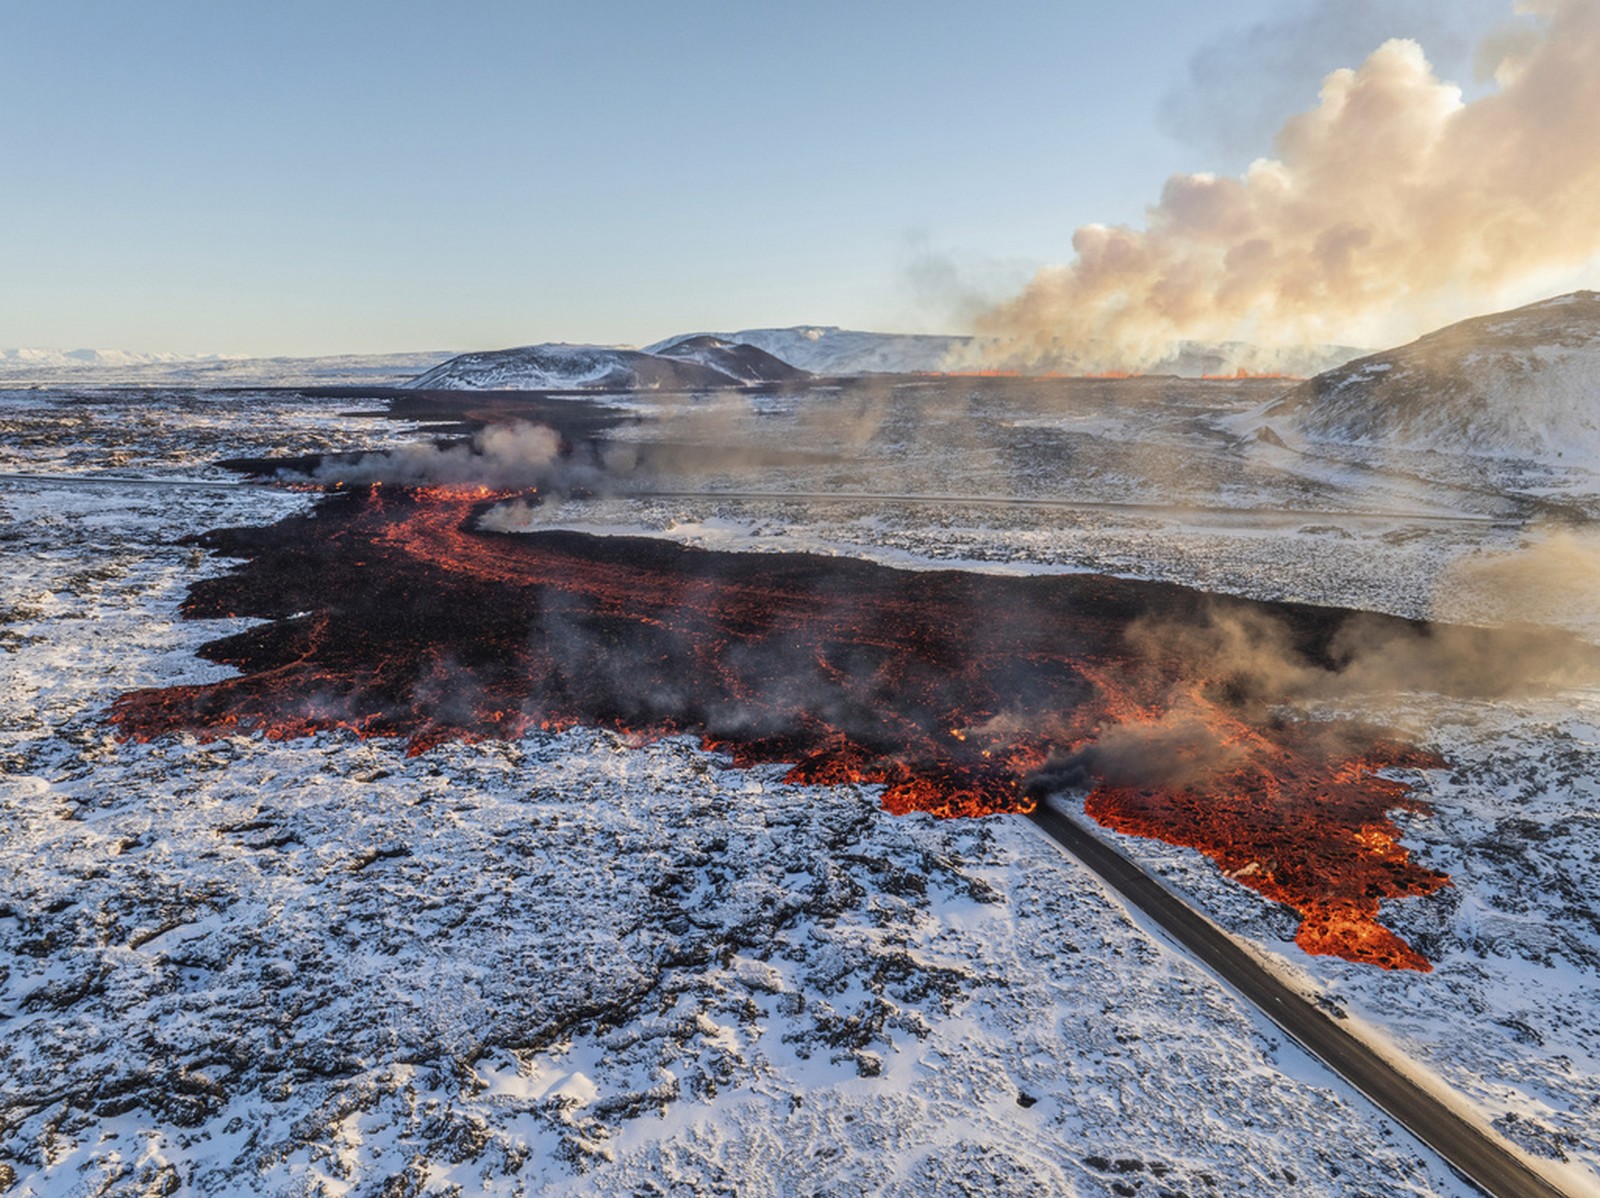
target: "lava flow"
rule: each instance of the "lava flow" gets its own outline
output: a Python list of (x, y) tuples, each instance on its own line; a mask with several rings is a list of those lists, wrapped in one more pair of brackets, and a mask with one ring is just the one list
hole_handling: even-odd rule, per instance
[(1107, 826), (1200, 849), (1240, 882), (1300, 912), (1302, 948), (1392, 968), (1428, 969), (1427, 961), (1376, 921), (1380, 899), (1433, 892), (1449, 880), (1410, 861), (1387, 812), (1420, 805), (1379, 770), (1439, 763), (1361, 728), (1271, 717), (1267, 700), (1241, 698), (1227, 679), (1200, 678), (1182, 652), (1154, 649), (1128, 632), (1155, 622), (1199, 628), (1220, 609), (1271, 617), (1308, 662), (1325, 657), (1344, 612), (1212, 598), (1181, 587), (1085, 575), (1002, 577), (952, 571), (902, 571), (844, 557), (710, 552), (655, 539), (480, 531), (476, 518), (503, 493), (373, 486), (325, 496), (312, 511), (265, 528), (210, 532), (198, 542), (245, 564), (193, 587), (183, 610), (189, 618), (260, 617), (270, 621), (205, 646), (204, 655), (241, 673), (211, 684), (136, 691), (116, 701), (111, 717), (125, 738), (189, 731), (205, 738), (247, 732), (287, 738), (332, 729), (406, 738), (413, 753), (450, 739), (514, 738), (533, 729), (600, 725), (643, 737), (690, 733), (742, 766), (788, 762), (793, 783), (881, 783), (887, 809), (962, 816), (1031, 809), (1034, 794), (1068, 782), (1089, 788), (1088, 812)]

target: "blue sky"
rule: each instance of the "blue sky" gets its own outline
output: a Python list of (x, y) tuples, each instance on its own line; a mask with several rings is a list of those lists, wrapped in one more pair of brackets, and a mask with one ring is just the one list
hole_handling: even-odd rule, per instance
[(174, 0), (0, 0), (0, 344), (236, 353), (317, 353), (480, 348), (547, 340), (641, 343), (688, 329), (816, 322), (922, 330), (955, 323), (957, 292), (1004, 294), (1041, 263), (1065, 261), (1073, 228), (1088, 221), (1136, 222), (1173, 171), (1235, 171), (1270, 148), (1270, 131), (1284, 114), (1314, 103), (1320, 76), (1400, 32), (1422, 35), (1444, 70), (1465, 69), (1473, 31), (1510, 8), (1499, 0), (1283, 0), (971, 3), (654, 4), (368, 1), (244, 4)]

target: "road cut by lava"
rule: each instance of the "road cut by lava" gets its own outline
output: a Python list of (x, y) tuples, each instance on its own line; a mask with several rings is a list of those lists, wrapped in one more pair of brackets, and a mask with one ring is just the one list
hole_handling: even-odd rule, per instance
[(1173, 585), (1080, 574), (1016, 577), (953, 571), (905, 571), (843, 557), (715, 552), (648, 538), (484, 532), (475, 525), (484, 508), (506, 495), (473, 489), (369, 487), (323, 497), (312, 511), (264, 528), (221, 529), (198, 540), (243, 564), (193, 587), (183, 609), (189, 618), (260, 617), (268, 622), (204, 646), (204, 657), (238, 668), (238, 676), (207, 684), (135, 691), (115, 702), (110, 718), (128, 739), (187, 732), (206, 738), (245, 732), (287, 738), (333, 729), (405, 739), (413, 753), (451, 739), (514, 738), (536, 729), (599, 724), (639, 737), (691, 734), (745, 766), (785, 762), (791, 783), (881, 783), (886, 808), (956, 817), (1031, 810), (1037, 792), (1070, 777), (1089, 789), (1088, 813), (1109, 827), (1199, 849), (1241, 883), (1299, 912), (1301, 948), (1388, 968), (1429, 969), (1426, 959), (1377, 921), (1380, 901), (1435, 892), (1450, 879), (1411, 860), (1388, 813), (1423, 806), (1406, 784), (1379, 772), (1441, 765), (1435, 757), (1362, 726), (1285, 717), (1278, 696), (1257, 694), (1184, 654), (1182, 638), (1129, 637), (1132, 628), (1203, 626), (1223, 610), (1271, 621), (1310, 668), (1334, 669), (1331, 652), (1346, 611), (1214, 597)]

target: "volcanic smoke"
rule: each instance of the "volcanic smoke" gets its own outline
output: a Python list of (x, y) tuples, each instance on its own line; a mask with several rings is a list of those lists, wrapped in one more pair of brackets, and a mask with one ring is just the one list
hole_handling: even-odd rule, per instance
[(1290, 119), (1277, 134), (1275, 157), (1259, 159), (1239, 178), (1201, 174), (1172, 176), (1142, 229), (1088, 225), (1073, 233), (1073, 262), (1041, 269), (1021, 294), (981, 315), (977, 330), (998, 339), (997, 365), (1076, 370), (1140, 369), (1162, 358), (1177, 339), (1243, 340), (1266, 346), (1316, 343), (1391, 344), (1505, 300), (1554, 273), (1582, 268), (1600, 254), (1600, 70), (1600, 5), (1592, 0), (1528, 0), (1518, 10), (1535, 23), (1509, 26), (1480, 45), (1479, 62), (1496, 89), (1468, 104), (1457, 86), (1438, 79), (1417, 42), (1387, 41), (1358, 68), (1336, 71), (1325, 78), (1318, 107)]
[(1238, 880), (1300, 913), (1302, 948), (1390, 968), (1428, 969), (1422, 957), (1377, 921), (1381, 900), (1432, 893), (1449, 879), (1412, 861), (1388, 812), (1423, 806), (1388, 769), (1439, 766), (1439, 760), (1359, 725), (1285, 717), (1286, 696), (1368, 683), (1358, 645), (1400, 661), (1422, 686), (1435, 659), (1496, 659), (1492, 634), (1457, 630), (1466, 640), (1430, 657), (1438, 630), (1395, 619), (1365, 616), (1354, 639), (1348, 612), (1217, 598), (1171, 585), (1080, 575), (999, 577), (952, 571), (901, 571), (849, 558), (709, 552), (653, 539), (494, 532), (482, 519), (505, 501), (533, 499), (485, 487), (372, 486), (324, 496), (313, 512), (268, 526), (206, 533), (198, 542), (245, 564), (193, 587), (183, 609), (190, 618), (253, 616), (269, 622), (205, 646), (205, 657), (238, 668), (239, 676), (209, 684), (137, 691), (118, 700), (110, 717), (126, 738), (190, 731), (204, 738), (252, 732), (279, 739), (330, 730), (405, 738), (414, 753), (451, 739), (515, 738), (533, 730), (599, 725), (639, 737), (691, 734), (743, 767), (784, 762), (794, 784), (881, 784), (887, 809), (960, 817), (1030, 809), (1039, 794), (1070, 785), (1089, 789), (1088, 812), (1107, 826), (1200, 849)]

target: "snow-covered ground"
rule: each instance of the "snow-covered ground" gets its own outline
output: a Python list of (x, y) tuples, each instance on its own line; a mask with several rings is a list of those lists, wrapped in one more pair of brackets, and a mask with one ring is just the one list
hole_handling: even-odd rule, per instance
[[(215, 676), (192, 651), (224, 630), (175, 618), (187, 583), (226, 566), (173, 542), (208, 527), (270, 520), (310, 500), (273, 489), (104, 486), (95, 476), (218, 479), (211, 458), (396, 444), (408, 429), (288, 395), (0, 395), (1, 471), (69, 475), (69, 482), (0, 481), (0, 871), (0, 1188), (16, 1194), (534, 1194), (1459, 1194), (1462, 1183), (1137, 919), (1023, 821), (886, 817), (870, 788), (796, 788), (677, 740), (637, 746), (591, 730), (405, 755), (396, 745), (348, 740), (116, 743), (100, 716), (124, 690)], [(535, 510), (533, 518), (583, 528), (638, 528), (726, 547), (818, 547), (910, 565), (964, 561), (986, 569), (1107, 569), (1262, 596), (1304, 598), (1420, 614), (1477, 586), (1492, 600), (1495, 563), (1526, 552), (1529, 485), (1472, 489), (1388, 462), (1316, 459), (1230, 440), (1221, 425), (1264, 399), (1260, 385), (899, 385), (796, 396), (639, 401), (661, 420), (630, 435), (721, 446), (814, 445), (814, 462), (657, 479), (658, 491), (722, 489), (724, 496), (611, 497)], [(1419, 859), (1454, 875), (1454, 889), (1392, 905), (1385, 918), (1439, 965), (1428, 975), (1389, 974), (1297, 952), (1290, 919), (1192, 853), (1141, 840), (1124, 846), (1455, 1088), (1532, 1151), (1600, 1168), (1600, 928), (1588, 883), (1599, 860), (1600, 695), (1579, 692), (1490, 706), (1414, 698), (1396, 713), (1453, 762), (1426, 779), (1433, 815), (1401, 817)]]

